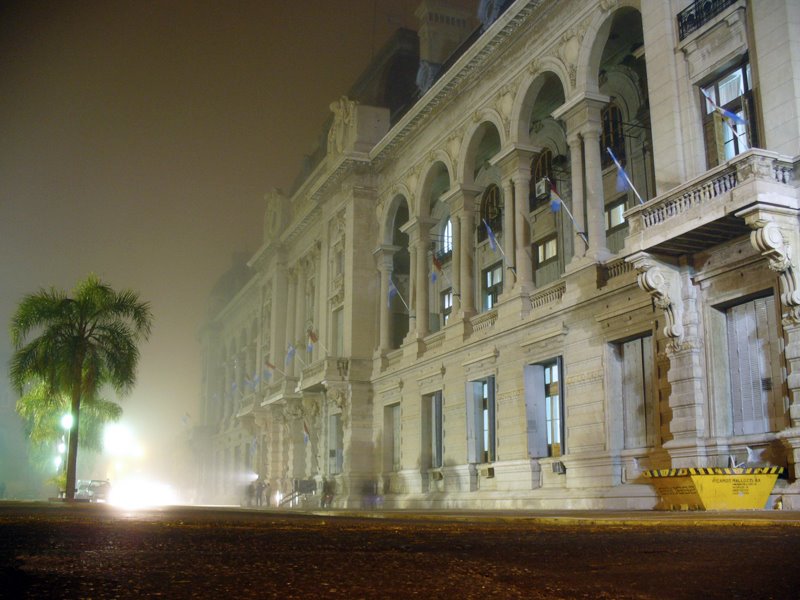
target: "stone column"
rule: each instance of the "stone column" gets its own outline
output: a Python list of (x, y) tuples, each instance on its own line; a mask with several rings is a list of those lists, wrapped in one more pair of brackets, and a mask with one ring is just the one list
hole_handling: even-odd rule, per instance
[(461, 186), (461, 214), (460, 247), (459, 251), (460, 259), (460, 277), (461, 311), (462, 318), (468, 318), (476, 313), (475, 302), (475, 285), (474, 278), (475, 246), (474, 242), (476, 225), (475, 216), (479, 210), (476, 204), (476, 197), (480, 190), (475, 189), (468, 189)]
[(297, 294), (297, 273), (295, 269), (289, 271), (287, 279), (288, 289), (286, 310), (285, 333), (285, 346), (282, 348), (283, 354), (280, 358), (280, 363), (275, 363), (278, 366), (283, 363), (285, 373), (289, 377), (293, 376), (294, 372), (294, 360), (287, 364), (286, 361), (287, 351), (289, 344), (294, 344), (294, 335)]
[(451, 315), (451, 320), (461, 314), (461, 275), (460, 271), (461, 259), (461, 223), (460, 216), (451, 215), (451, 219), (453, 230), (453, 240), (452, 267), (451, 271), (453, 288), (453, 305)]
[(532, 270), (530, 228), (528, 219), (529, 209), (530, 179), (530, 169), (525, 167), (524, 159), (513, 177), (514, 191), (515, 224), (516, 270), (517, 281), (516, 286), (521, 293), (528, 293), (533, 288), (532, 275)]
[[(286, 299), (287, 293), (287, 276), (285, 267), (282, 263), (277, 263), (274, 268), (273, 283), (272, 289), (273, 297), (271, 311), (271, 321), (270, 362), (282, 370), (283, 370), (283, 358), (282, 354), (286, 349), (285, 327), (280, 326), (284, 323), (285, 312), (287, 305)], [(272, 373), (272, 378), (276, 378), (281, 374), (277, 373)]]
[(393, 259), (394, 253), (400, 248), (395, 246), (380, 246), (373, 252), (380, 275), (379, 321), (379, 351), (382, 355), (389, 351), (390, 347), (390, 336), (391, 330), (390, 313), (388, 303), (389, 279), (393, 266)]
[(578, 134), (571, 134), (567, 140), (570, 152), (571, 186), (571, 207), (574, 223), (570, 223), (570, 229), (573, 233), (573, 244), (574, 252), (571, 262), (575, 263), (585, 256), (587, 249), (587, 245), (581, 233), (586, 234), (586, 223), (584, 209), (582, 140)]
[[(515, 247), (515, 221), (519, 219), (515, 218), (516, 207), (514, 187), (515, 183), (510, 177), (503, 180), (503, 196), (504, 202), (503, 225), (503, 246), (506, 259), (506, 266), (516, 272), (516, 266), (518, 262), (516, 258)], [(506, 275), (504, 272), (504, 279)]]
[[(585, 261), (580, 259), (586, 258), (596, 261), (604, 260), (610, 256), (605, 239), (605, 217), (601, 157), (599, 138), (602, 128), (600, 111), (611, 99), (607, 96), (588, 92), (572, 98), (551, 114), (554, 118), (563, 120), (566, 125), (568, 142), (570, 146), (572, 185), (572, 199), (573, 215), (579, 227), (583, 228), (585, 224), (589, 247), (584, 254), (580, 249), (586, 249), (586, 244), (578, 236), (574, 244), (575, 254), (569, 268), (581, 267)], [(584, 160), (580, 160), (582, 148)], [(585, 202), (586, 213), (582, 210)]]
[(590, 120), (580, 129), (584, 142), (587, 223), (589, 243), (588, 255), (596, 262), (604, 260), (610, 256), (610, 252), (606, 246), (604, 196), (601, 157), (599, 143), (600, 135), (602, 130), (599, 109), (594, 106), (590, 111)]

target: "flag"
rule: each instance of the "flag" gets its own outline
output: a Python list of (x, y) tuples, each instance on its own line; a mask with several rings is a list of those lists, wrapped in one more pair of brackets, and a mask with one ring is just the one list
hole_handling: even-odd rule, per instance
[(314, 328), (309, 328), (307, 332), (309, 338), (312, 344), (316, 344), (318, 341), (318, 336), (314, 330), (312, 329)]
[(289, 344), (287, 351), (285, 362), (287, 364), (291, 363), (295, 355), (296, 351), (295, 345)]
[(185, 412), (181, 419), (182, 423), (186, 426), (188, 426), (191, 419), (190, 413), (186, 412)]
[(271, 371), (265, 368), (263, 371), (262, 377), (265, 382), (270, 380), (268, 379), (270, 379), (272, 375)]
[(611, 149), (608, 146), (606, 149), (617, 168), (617, 191), (632, 191), (637, 198), (640, 204), (644, 204), (643, 200), (634, 186), (630, 178), (624, 169)]
[(389, 285), (387, 303), (387, 307), (391, 308), (391, 303), (394, 296), (398, 295), (399, 291), (390, 276), (389, 281)]
[(490, 246), (493, 251), (497, 251), (498, 245), (497, 240), (492, 230), (487, 221), (483, 218), (483, 222), (486, 228)]
[(553, 183), (548, 178), (548, 182), (550, 186), (550, 207), (553, 212), (558, 212), (561, 208), (563, 204), (563, 200), (558, 193)]
[(306, 349), (309, 354), (313, 352), (314, 347), (313, 343), (309, 342)]
[(732, 130), (736, 133), (736, 127), (734, 127), (734, 123), (740, 125), (746, 125), (746, 120), (739, 115), (723, 108), (717, 105), (713, 98), (704, 90), (701, 90), (713, 110), (719, 114), (726, 122)]
[(308, 445), (308, 444), (310, 440), (310, 433), (306, 422), (304, 419), (303, 424), (303, 429), (304, 445)]
[(434, 283), (438, 280), (438, 273), (442, 271), (443, 265), (440, 259), (434, 254), (432, 257), (432, 262), (434, 268), (431, 273), (431, 282)]
[(245, 386), (253, 390), (255, 386), (253, 381), (246, 375), (244, 377), (244, 382)]

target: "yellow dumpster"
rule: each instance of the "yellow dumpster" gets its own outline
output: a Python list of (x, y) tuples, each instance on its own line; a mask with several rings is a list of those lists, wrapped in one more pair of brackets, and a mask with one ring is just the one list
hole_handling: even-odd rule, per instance
[(765, 507), (779, 474), (783, 472), (783, 467), (725, 468), (712, 468), (693, 468), (665, 469), (644, 471), (643, 475), (654, 486), (662, 501), (659, 508), (669, 510), (734, 510), (761, 509)]

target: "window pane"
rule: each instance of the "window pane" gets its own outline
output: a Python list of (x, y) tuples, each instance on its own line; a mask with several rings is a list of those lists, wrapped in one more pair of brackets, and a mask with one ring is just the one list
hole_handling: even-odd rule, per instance
[(719, 89), (719, 105), (724, 106), (739, 97), (744, 93), (744, 85), (741, 68), (737, 70), (720, 80), (718, 85)]

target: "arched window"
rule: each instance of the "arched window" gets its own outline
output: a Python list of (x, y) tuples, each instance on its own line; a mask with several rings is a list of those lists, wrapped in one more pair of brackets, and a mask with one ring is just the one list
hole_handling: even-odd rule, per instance
[(613, 162), (606, 149), (610, 147), (619, 161), (624, 161), (625, 157), (625, 147), (623, 131), (623, 123), (622, 114), (617, 105), (612, 102), (604, 108), (601, 114), (602, 126), (602, 131), (600, 140), (602, 161), (602, 167), (610, 166)]
[(453, 248), (453, 244), (452, 223), (450, 218), (448, 217), (444, 223), (442, 230), (441, 247), (441, 253), (442, 257), (446, 257), (452, 254)]
[(546, 196), (541, 199), (537, 199), (536, 194), (536, 183), (542, 179), (547, 178), (553, 181), (553, 173), (552, 169), (553, 155), (549, 149), (545, 149), (531, 160), (531, 181), (529, 199), (529, 210), (533, 210), (549, 201)]
[(484, 221), (486, 222), (495, 234), (502, 231), (502, 202), (500, 194), (500, 190), (497, 185), (493, 184), (487, 188), (482, 197), (480, 214), (481, 218), (481, 222), (477, 224), (478, 240), (479, 242), (487, 239), (488, 235)]

